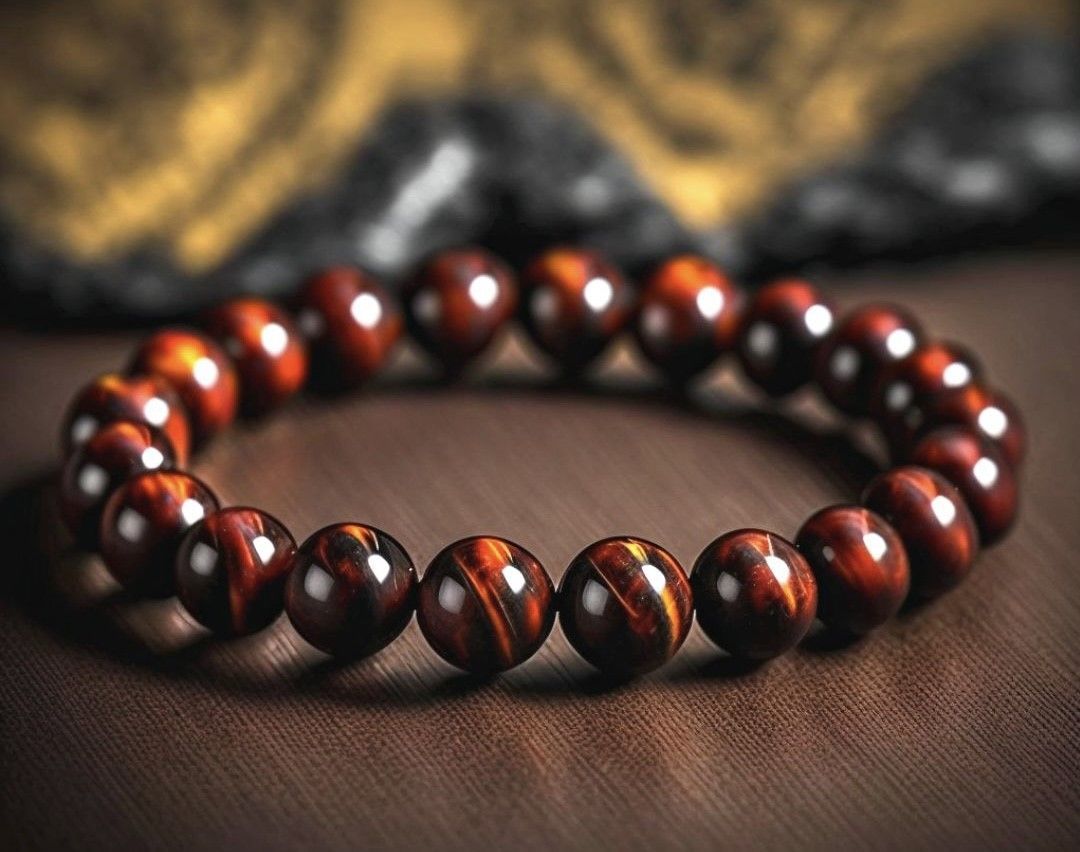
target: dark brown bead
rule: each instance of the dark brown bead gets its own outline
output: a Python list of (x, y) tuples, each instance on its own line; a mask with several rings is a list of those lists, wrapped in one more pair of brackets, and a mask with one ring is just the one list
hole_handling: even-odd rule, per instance
[(182, 329), (165, 329), (154, 334), (142, 343), (135, 355), (129, 371), (137, 374), (142, 373), (161, 377), (174, 389), (184, 405), (197, 441), (203, 441), (227, 427), (235, 419), (238, 403), (238, 384), (235, 369), (223, 350), (212, 340), (199, 332)]
[(690, 575), (698, 623), (711, 640), (734, 656), (756, 660), (770, 659), (787, 651), (801, 640), (812, 624), (817, 607), (817, 587), (809, 566), (793, 545), (778, 535), (759, 529), (743, 529), (727, 533), (711, 543), (698, 558)]
[(577, 371), (599, 356), (630, 319), (634, 306), (634, 294), (621, 272), (597, 253), (586, 249), (554, 248), (537, 257), (528, 265), (521, 278), (523, 324), (536, 345), (565, 371)]
[(940, 474), (922, 467), (905, 466), (881, 474), (869, 484), (863, 496), (863, 504), (880, 515), (896, 529), (907, 553), (911, 574), (911, 588), (916, 594), (926, 597), (936, 596), (954, 587), (965, 578), (973, 566), (979, 546), (976, 524), (960, 492)]
[(922, 343), (923, 333), (917, 321), (903, 309), (889, 305), (868, 305), (857, 309), (843, 318), (826, 339), (818, 353), (815, 366), (815, 378), (825, 397), (840, 410), (851, 415), (862, 416), (869, 413), (872, 393), (884, 368), (889, 364), (907, 357)]
[(105, 563), (112, 575), (127, 589), (135, 593), (156, 597), (165, 597), (174, 593), (176, 554), (183, 536), (191, 526), (219, 508), (218, 500), (206, 485), (190, 475), (176, 471), (155, 471), (138, 475), (117, 489), (106, 503), (100, 527), (100, 550)]
[(426, 570), (420, 585), (417, 613), (419, 627), (433, 649), (450, 664), (474, 674), (492, 674), (512, 668), (530, 658), (541, 646), (550, 632), (555, 617), (553, 585), (542, 565), (533, 555), (514, 543), (495, 537), (471, 537), (452, 544), (436, 555)]
[(102, 510), (112, 492), (128, 479), (147, 471), (172, 469), (176, 464), (175, 450), (164, 432), (142, 423), (118, 420), (109, 422), (69, 455), (62, 469), (59, 488), (59, 496), (63, 516), (68, 527), (81, 545), (91, 549), (97, 547)]
[(645, 357), (672, 381), (683, 382), (708, 369), (720, 355), (735, 347), (744, 297), (743, 291), (713, 263), (702, 257), (684, 255), (669, 259), (655, 270), (645, 284), (635, 329), (636, 338)]
[(912, 463), (938, 472), (959, 489), (974, 517), (980, 532), (981, 545), (986, 546), (1000, 540), (1015, 521), (1019, 504), (1019, 491), (1015, 470), (995, 446), (966, 426), (945, 426), (934, 430), (920, 441), (911, 457)]
[(184, 606), (195, 619), (218, 635), (237, 636), (252, 633), (270, 624), (282, 611), (284, 603), (284, 586), (296, 547), (293, 537), (281, 523), (266, 513), (248, 507), (230, 507), (209, 515), (188, 531), (181, 544), (176, 559), (176, 579), (178, 596)]
[(311, 277), (304, 283), (298, 298), (297, 325), (310, 343), (312, 375), (323, 387), (351, 387), (368, 380), (382, 368), (401, 336), (404, 324), (401, 312), (396, 302), (373, 277), (356, 267), (340, 266), (327, 269)]
[(1005, 459), (1015, 468), (1019, 468), (1024, 456), (1026, 447), (1026, 430), (1018, 410), (1012, 401), (1003, 394), (989, 389), (979, 382), (962, 388), (941, 393), (922, 404), (910, 407), (908, 411), (908, 429), (905, 441), (892, 447), (897, 458), (905, 458), (920, 438), (942, 425), (958, 425), (968, 427), (999, 449)]
[(226, 302), (208, 312), (204, 320), (205, 327), (233, 359), (240, 377), (242, 407), (246, 413), (255, 415), (264, 413), (283, 404), (303, 386), (307, 373), (308, 361), (305, 344), (289, 316), (273, 303), (255, 297), (240, 297)]
[(805, 522), (796, 537), (796, 545), (806, 558), (817, 580), (819, 593), (818, 616), (829, 627), (855, 634), (866, 634), (895, 615), (908, 595), (911, 577), (907, 553), (898, 532), (879, 515), (862, 507), (845, 505), (824, 508)]
[(408, 287), (405, 296), (406, 313), (411, 334), (422, 347), (438, 359), (447, 371), (456, 373), (487, 348), (513, 315), (517, 305), (516, 285), (509, 269), (501, 260), (481, 249), (447, 250), (436, 255), (421, 268)]
[(743, 318), (737, 349), (744, 372), (756, 384), (770, 395), (779, 397), (797, 390), (811, 380), (816, 353), (833, 325), (835, 312), (831, 304), (825, 301), (815, 287), (801, 279), (782, 279), (766, 285), (753, 296)]
[(168, 438), (177, 464), (184, 465), (187, 460), (191, 442), (191, 432), (189, 422), (179, 397), (163, 378), (151, 375), (126, 376), (106, 373), (82, 388), (70, 406), (63, 421), (61, 437), (65, 455), (75, 447), (84, 443), (105, 424), (120, 420), (142, 423), (161, 430)]
[(581, 656), (601, 671), (623, 675), (644, 673), (659, 667), (673, 656), (687, 637), (693, 616), (693, 599), (689, 581), (676, 559), (657, 545), (638, 538), (616, 537), (597, 542), (585, 549), (571, 562), (560, 584), (559, 597), (560, 624), (569, 642)]
[(300, 635), (317, 648), (339, 657), (357, 657), (374, 653), (389, 644), (406, 626), (416, 606), (417, 577), (412, 561), (399, 543), (385, 532), (366, 525), (343, 523), (325, 527), (312, 535), (299, 547), (293, 559), (285, 594), (285, 610)]

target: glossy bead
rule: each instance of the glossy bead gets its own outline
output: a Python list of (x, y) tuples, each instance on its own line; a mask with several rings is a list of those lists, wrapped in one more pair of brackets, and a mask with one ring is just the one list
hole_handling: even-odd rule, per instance
[(911, 457), (912, 463), (938, 472), (959, 489), (974, 517), (979, 530), (982, 545), (986, 546), (1000, 540), (1011, 527), (1016, 517), (1019, 504), (1019, 489), (1014, 469), (997, 448), (966, 426), (945, 426), (934, 430), (920, 441)]
[(302, 287), (298, 299), (297, 324), (310, 345), (312, 376), (324, 387), (351, 387), (369, 379), (381, 369), (403, 333), (404, 320), (396, 302), (373, 277), (355, 267), (340, 266), (324, 270), (308, 279)]
[(862, 500), (864, 505), (881, 516), (897, 531), (907, 553), (911, 574), (911, 588), (916, 594), (926, 597), (936, 596), (956, 586), (970, 572), (978, 551), (978, 534), (974, 519), (960, 492), (940, 474), (922, 467), (904, 466), (881, 474), (868, 485)]
[(65, 455), (73, 448), (84, 443), (105, 424), (120, 420), (142, 423), (161, 430), (168, 438), (177, 464), (184, 464), (187, 459), (191, 441), (190, 425), (179, 397), (163, 378), (151, 375), (124, 376), (117, 374), (105, 374), (80, 389), (64, 418), (61, 437)]
[(550, 632), (555, 617), (553, 585), (542, 565), (532, 554), (514, 543), (496, 537), (471, 537), (450, 545), (436, 555), (428, 567), (420, 584), (417, 617), (421, 632), (439, 656), (456, 667), (475, 674), (491, 674), (509, 669), (525, 661), (539, 649)]
[(60, 505), (65, 522), (80, 544), (89, 548), (97, 547), (102, 509), (113, 490), (132, 477), (147, 471), (172, 469), (176, 464), (175, 451), (167, 436), (161, 431), (145, 424), (128, 421), (113, 421), (100, 428), (93, 436), (69, 455), (61, 471), (59, 490)]
[(910, 408), (910, 439), (906, 446), (894, 448), (899, 456), (910, 450), (919, 439), (940, 426), (957, 425), (968, 427), (995, 446), (1009, 463), (1018, 468), (1024, 457), (1026, 446), (1026, 429), (1016, 405), (1004, 394), (988, 389), (981, 382), (937, 395), (920, 406)]
[(308, 362), (305, 344), (289, 316), (273, 303), (255, 297), (240, 297), (228, 301), (209, 311), (204, 318), (204, 326), (233, 359), (240, 377), (242, 407), (246, 413), (255, 415), (264, 413), (283, 404), (301, 388), (306, 378)]
[(673, 381), (684, 382), (709, 368), (719, 356), (735, 347), (744, 297), (742, 290), (714, 264), (702, 257), (685, 255), (672, 258), (660, 265), (646, 281), (634, 333), (645, 357)]
[(907, 357), (923, 342), (923, 332), (917, 321), (903, 309), (889, 305), (868, 305), (857, 309), (843, 318), (826, 339), (818, 353), (815, 366), (815, 378), (825, 397), (840, 410), (851, 415), (861, 416), (869, 413), (872, 394), (884, 368), (889, 364)]
[(658, 667), (671, 658), (686, 639), (693, 618), (693, 600), (689, 580), (673, 556), (655, 544), (637, 538), (619, 537), (602, 540), (586, 548), (571, 562), (560, 584), (559, 597), (560, 624), (569, 642), (583, 658), (602, 671), (621, 675), (645, 673)]
[(134, 357), (129, 372), (137, 374), (147, 374), (161, 377), (176, 391), (189, 417), (196, 439), (203, 442), (229, 425), (235, 419), (238, 403), (238, 384), (235, 369), (223, 350), (212, 340), (199, 332), (182, 329), (165, 329), (154, 334), (142, 343)]
[(456, 373), (487, 348), (514, 313), (517, 305), (516, 285), (509, 269), (501, 260), (480, 248), (442, 251), (427, 262), (410, 283), (405, 295), (406, 312), (411, 335), (422, 347), (439, 360), (447, 371)]
[(734, 656), (756, 660), (772, 659), (793, 647), (803, 638), (813, 622), (817, 605), (817, 587), (809, 566), (794, 545), (777, 535), (760, 529), (743, 529), (727, 533), (711, 543), (698, 558), (690, 575), (698, 623), (711, 640)]
[(521, 277), (523, 324), (536, 345), (565, 371), (578, 370), (597, 357), (623, 328), (631, 316), (634, 306), (634, 294), (620, 271), (595, 252), (586, 249), (554, 248), (542, 254), (530, 263)]
[(860, 506), (841, 505), (824, 508), (806, 521), (796, 536), (796, 546), (806, 558), (817, 580), (819, 593), (818, 616), (827, 626), (853, 634), (866, 634), (895, 615), (908, 595), (911, 577), (907, 553), (899, 535), (881, 516)]
[(325, 527), (312, 535), (299, 547), (293, 559), (285, 592), (285, 609), (294, 627), (312, 645), (337, 657), (359, 657), (378, 651), (399, 635), (409, 622), (416, 605), (417, 578), (414, 566), (404, 549), (394, 538), (378, 529), (360, 524), (343, 523)]
[(825, 301), (812, 285), (800, 279), (783, 279), (767, 285), (754, 295), (744, 315), (737, 347), (740, 362), (748, 378), (772, 396), (785, 396), (811, 381), (816, 353), (833, 325), (835, 312), (831, 304)]
[(285, 581), (296, 549), (293, 537), (281, 523), (266, 513), (248, 507), (230, 507), (208, 515), (185, 534), (176, 557), (176, 582), (179, 599), (193, 617), (218, 635), (237, 636), (252, 633), (270, 624), (282, 612)]
[(125, 588), (136, 593), (156, 597), (170, 596), (175, 590), (175, 559), (181, 540), (189, 528), (220, 507), (217, 498), (204, 483), (189, 475), (178, 471), (155, 471), (137, 475), (115, 490), (105, 505), (100, 528), (100, 552), (109, 571)]

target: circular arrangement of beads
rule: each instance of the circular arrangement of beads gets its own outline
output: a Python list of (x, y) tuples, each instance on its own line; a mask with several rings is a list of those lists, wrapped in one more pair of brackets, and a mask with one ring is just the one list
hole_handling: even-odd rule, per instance
[[(63, 424), (62, 516), (81, 546), (99, 551), (108, 569), (125, 588), (147, 596), (176, 596), (195, 619), (219, 635), (238, 636), (265, 628), (284, 611), (304, 639), (333, 656), (357, 657), (377, 652), (400, 634), (416, 611), (420, 630), (440, 657), (466, 671), (490, 675), (520, 664), (540, 648), (557, 618), (570, 644), (594, 667), (626, 676), (652, 670), (671, 658), (685, 640), (694, 617), (711, 640), (736, 657), (759, 661), (780, 655), (804, 638), (815, 617), (834, 630), (864, 635), (894, 615), (909, 595), (937, 596), (962, 581), (980, 549), (1005, 535), (1019, 506), (1016, 470), (1024, 451), (1024, 428), (1012, 403), (987, 385), (977, 361), (959, 345), (929, 340), (916, 320), (895, 305), (868, 305), (841, 316), (803, 279), (778, 280), (747, 297), (721, 270), (703, 258), (683, 255), (662, 263), (638, 289), (596, 252), (556, 247), (526, 266), (518, 283), (507, 265), (480, 248), (441, 252), (423, 266), (404, 290), (401, 306), (373, 279), (356, 268), (333, 267), (305, 281), (290, 311), (259, 298), (232, 299), (207, 313), (202, 330), (170, 329), (157, 332), (140, 346), (126, 373), (102, 376), (78, 393)], [(328, 388), (357, 386), (380, 370), (405, 330), (452, 375), (467, 367), (516, 314), (538, 347), (565, 373), (583, 370), (624, 330), (631, 329), (645, 358), (673, 383), (687, 383), (727, 352), (735, 352), (748, 378), (772, 397), (787, 395), (813, 382), (840, 412), (876, 420), (899, 466), (874, 478), (858, 504), (830, 506), (809, 517), (792, 541), (760, 528), (727, 532), (705, 547), (688, 575), (673, 555), (654, 543), (629, 536), (596, 541), (571, 560), (557, 591), (542, 564), (520, 545), (495, 537), (471, 537), (451, 544), (434, 557), (421, 580), (403, 545), (383, 531), (355, 522), (321, 528), (299, 546), (283, 524), (258, 508), (221, 507), (211, 488), (181, 469), (191, 452), (243, 413), (261, 414), (281, 405), (309, 380)]]

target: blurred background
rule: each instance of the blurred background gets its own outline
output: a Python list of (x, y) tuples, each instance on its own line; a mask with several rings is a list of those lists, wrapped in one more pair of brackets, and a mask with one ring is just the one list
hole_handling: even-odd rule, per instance
[(480, 241), (516, 260), (555, 238), (595, 244), (635, 272), (676, 248), (703, 250), (748, 279), (783, 270), (858, 264), (875, 257), (916, 256), (1004, 242), (1073, 240), (1080, 183), (1080, 62), (1076, 39), (1077, 7), (1066, 0), (807, 0), (687, 0), (611, 3), (600, 0), (299, 0), (52, 1), (4, 4), (0, 28), (0, 270), (6, 314), (39, 322), (157, 319), (191, 312), (224, 291), (287, 292), (311, 269), (330, 262), (360, 262), (393, 282), (433, 248)]

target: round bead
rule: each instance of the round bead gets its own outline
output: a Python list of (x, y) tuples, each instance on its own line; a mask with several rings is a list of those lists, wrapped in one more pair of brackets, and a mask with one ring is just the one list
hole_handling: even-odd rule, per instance
[(966, 426), (945, 426), (934, 430), (920, 441), (911, 457), (912, 463), (938, 472), (959, 489), (974, 517), (980, 533), (981, 545), (986, 546), (1000, 540), (1011, 527), (1016, 517), (1019, 504), (1019, 490), (1014, 468), (1004, 458), (998, 449)]
[(402, 546), (391, 536), (373, 527), (349, 523), (326, 526), (312, 535), (299, 547), (293, 559), (285, 592), (285, 607), (290, 620), (301, 636), (317, 648), (339, 657), (360, 657), (376, 652), (396, 638), (406, 626), (415, 608), (417, 581), (415, 568)]
[(59, 487), (60, 505), (65, 522), (80, 544), (92, 549), (97, 547), (102, 509), (113, 490), (130, 478), (147, 471), (172, 469), (176, 464), (175, 451), (167, 436), (161, 431), (145, 424), (119, 420), (108, 423), (69, 455), (62, 469)]
[(163, 378), (152, 375), (123, 376), (118, 374), (105, 374), (82, 388), (70, 406), (63, 421), (61, 438), (65, 454), (84, 443), (104, 425), (119, 420), (142, 423), (161, 430), (168, 437), (177, 463), (183, 465), (187, 459), (191, 441), (190, 426), (179, 397)]
[(241, 404), (247, 414), (262, 414), (284, 403), (302, 387), (307, 374), (307, 353), (302, 338), (287, 314), (273, 303), (255, 297), (241, 297), (227, 301), (206, 314), (204, 324), (209, 333), (221, 343), (234, 362), (239, 373), (241, 385)]
[(690, 577), (698, 623), (711, 640), (734, 656), (756, 660), (772, 659), (795, 646), (804, 636), (813, 622), (817, 604), (817, 587), (809, 566), (793, 545), (778, 535), (759, 529), (743, 529), (727, 533), (710, 544), (697, 559)]
[(667, 260), (654, 271), (647, 281), (642, 296), (635, 332), (642, 354), (672, 381), (685, 382), (710, 367), (721, 354), (732, 349), (736, 342), (743, 302), (743, 291), (714, 264), (702, 257), (684, 255)]
[(911, 575), (911, 589), (923, 597), (937, 596), (957, 585), (970, 571), (978, 552), (978, 532), (973, 518), (960, 492), (940, 474), (925, 468), (906, 466), (879, 475), (868, 486), (863, 496), (863, 504), (880, 515), (895, 528), (907, 552)]
[(481, 249), (460, 249), (441, 252), (428, 261), (410, 283), (405, 296), (406, 312), (411, 335), (424, 349), (440, 360), (446, 371), (458, 372), (488, 347), (513, 314), (517, 305), (516, 287), (510, 269), (496, 257)]
[(743, 318), (737, 349), (744, 372), (756, 384), (773, 397), (785, 396), (811, 381), (816, 353), (833, 325), (835, 312), (810, 283), (797, 279), (783, 279), (765, 286), (754, 295)]
[(620, 271), (595, 252), (584, 249), (556, 248), (544, 253), (530, 263), (521, 277), (523, 324), (536, 345), (566, 371), (578, 370), (597, 357), (623, 328), (632, 315), (635, 296)]
[(922, 343), (923, 333), (917, 321), (903, 309), (889, 305), (868, 305), (857, 309), (845, 317), (829, 335), (819, 351), (815, 367), (816, 380), (826, 398), (842, 411), (860, 417), (869, 413), (872, 393), (885, 366), (908, 356)]
[(167, 597), (175, 592), (175, 558), (182, 538), (190, 527), (219, 508), (218, 500), (206, 485), (190, 475), (176, 471), (155, 471), (138, 475), (116, 490), (105, 505), (100, 528), (100, 550), (107, 568), (124, 587), (136, 593), (156, 597)]
[(495, 537), (471, 537), (449, 545), (431, 561), (420, 584), (417, 614), (419, 627), (432, 648), (445, 660), (456, 667), (475, 674), (492, 674), (509, 669), (525, 661), (537, 651), (550, 633), (555, 614), (553, 585), (542, 565), (532, 554), (514, 543)]
[(818, 616), (828, 627), (860, 635), (869, 632), (889, 619), (900, 609), (909, 591), (911, 577), (907, 553), (899, 535), (882, 517), (862, 507), (845, 505), (824, 508), (805, 522), (796, 537), (796, 545), (806, 558), (817, 580), (819, 593)]
[(402, 315), (396, 303), (373, 277), (355, 267), (340, 266), (328, 269), (308, 279), (301, 289), (298, 300), (297, 324), (310, 344), (312, 376), (324, 387), (350, 387), (367, 380), (380, 370), (401, 336), (404, 326)]
[(218, 635), (237, 636), (249, 634), (268, 625), (282, 612), (285, 580), (295, 552), (295, 541), (284, 525), (266, 513), (248, 507), (230, 507), (211, 514), (188, 531), (181, 544), (176, 559), (176, 582), (179, 599), (193, 617)]
[(638, 538), (618, 537), (600, 541), (583, 550), (570, 564), (561, 582), (559, 609), (560, 624), (569, 642), (581, 656), (601, 671), (622, 675), (645, 673), (660, 666), (674, 655), (687, 636), (693, 617), (691, 584), (673, 556), (655, 544)]
[(235, 418), (238, 402), (238, 385), (235, 369), (224, 352), (213, 340), (198, 332), (181, 329), (165, 329), (154, 334), (142, 343), (135, 355), (129, 371), (136, 374), (143, 373), (161, 377), (176, 391), (190, 417), (191, 425), (197, 439), (203, 441), (227, 427)]
[(1002, 393), (990, 390), (978, 383), (937, 395), (920, 406), (913, 406), (910, 411), (913, 439), (907, 447), (896, 448), (898, 452), (908, 449), (922, 437), (940, 426), (957, 425), (968, 427), (995, 446), (1014, 468), (1019, 467), (1025, 454), (1026, 430), (1018, 410), (1013, 402)]

